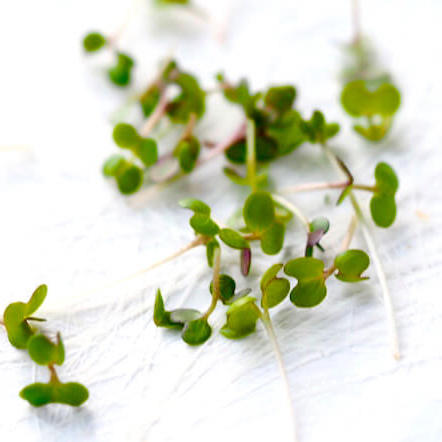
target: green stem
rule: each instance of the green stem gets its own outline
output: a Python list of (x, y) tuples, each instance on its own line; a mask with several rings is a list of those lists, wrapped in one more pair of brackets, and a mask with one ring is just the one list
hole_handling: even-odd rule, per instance
[[(400, 354), (398, 336), (393, 304), (386, 277), (373, 237), (371, 230), (363, 213), (356, 197), (353, 192), (350, 192), (350, 197), (353, 208), (362, 228), (362, 232), (368, 248), (371, 257), (374, 263), (378, 278), (381, 287), (385, 310), (388, 323), (392, 353), (395, 359), (400, 359)], [(339, 172), (344, 173), (337, 158), (325, 142), (322, 146), (329, 160)]]
[(220, 278), (221, 256), (221, 250), (218, 246), (214, 253), (213, 276), (213, 283), (212, 300), (210, 305), (208, 309), (202, 318), (207, 319), (212, 313), (215, 309), (218, 301), (221, 295), (220, 288)]
[(297, 441), (297, 434), (296, 427), (295, 412), (291, 394), (289, 379), (287, 373), (283, 359), (282, 354), (273, 326), (269, 313), (268, 308), (264, 307), (261, 315), (261, 319), (265, 327), (275, 355), (278, 365), (279, 370), (283, 384), (284, 389), (285, 393), (288, 410), (291, 422), (292, 440), (295, 442)]
[(255, 128), (255, 124), (252, 119), (248, 119), (247, 122), (246, 143), (247, 149), (247, 156), (246, 160), (247, 172), (247, 177), (251, 188), (253, 192), (256, 191), (256, 151)]
[(61, 383), (60, 382), (60, 378), (59, 380), (57, 373), (53, 364), (47, 365), (50, 372), (50, 383), (57, 384)]

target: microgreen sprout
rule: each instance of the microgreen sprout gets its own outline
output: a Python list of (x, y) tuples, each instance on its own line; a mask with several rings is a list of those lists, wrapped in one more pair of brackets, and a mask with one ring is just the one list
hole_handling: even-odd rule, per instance
[(27, 350), (31, 359), (39, 365), (47, 366), (50, 372), (50, 379), (48, 383), (34, 383), (27, 386), (20, 391), (20, 396), (34, 406), (39, 407), (51, 403), (57, 403), (80, 407), (88, 398), (90, 392), (81, 384), (72, 382), (62, 383), (59, 379), (54, 365), (63, 365), (65, 358), (65, 349), (60, 333), (57, 333), (57, 338), (55, 344), (45, 335), (30, 325), (28, 321), (46, 321), (43, 319), (31, 316), (43, 303), (47, 294), (47, 285), (41, 285), (36, 289), (27, 303), (17, 302), (8, 305), (3, 316), (3, 324), (6, 329), (10, 343), (17, 348)]

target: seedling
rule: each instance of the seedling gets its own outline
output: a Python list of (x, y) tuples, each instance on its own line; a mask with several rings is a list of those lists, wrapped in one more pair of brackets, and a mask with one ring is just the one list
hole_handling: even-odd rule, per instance
[(60, 333), (57, 334), (57, 340), (54, 344), (49, 338), (30, 325), (28, 321), (46, 321), (43, 319), (31, 316), (43, 303), (47, 294), (47, 285), (41, 285), (36, 289), (27, 303), (17, 302), (8, 305), (4, 313), (4, 323), (10, 343), (17, 348), (27, 350), (31, 359), (39, 365), (47, 366), (50, 372), (50, 379), (48, 383), (34, 383), (27, 386), (20, 391), (20, 396), (34, 406), (39, 407), (51, 403), (57, 403), (75, 406), (79, 406), (87, 400), (89, 395), (88, 390), (80, 383), (62, 383), (58, 377), (54, 365), (63, 365), (65, 358), (65, 350)]
[(113, 52), (115, 59), (115, 64), (107, 69), (108, 79), (115, 85), (119, 87), (125, 87), (129, 85), (131, 81), (133, 67), (135, 63), (132, 57), (125, 53), (115, 49), (114, 45), (111, 38), (107, 37), (100, 33), (95, 31), (87, 34), (83, 40), (83, 48), (87, 54), (92, 54), (105, 49), (106, 48)]

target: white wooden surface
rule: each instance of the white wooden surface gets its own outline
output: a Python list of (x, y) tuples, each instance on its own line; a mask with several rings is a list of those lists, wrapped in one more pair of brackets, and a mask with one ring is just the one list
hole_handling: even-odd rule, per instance
[[(35, 368), (26, 355), (10, 346), (3, 332), (0, 336), (0, 439), (6, 441), (192, 441), (288, 440), (287, 421), (277, 366), (263, 328), (244, 341), (230, 342), (217, 333), (224, 315), (214, 317), (215, 334), (207, 345), (190, 349), (173, 333), (157, 329), (151, 321), (154, 292), (160, 285), (171, 306), (189, 305), (202, 308), (207, 304), (209, 279), (202, 249), (193, 251), (184, 257), (130, 283), (99, 292), (87, 293), (164, 257), (192, 239), (187, 213), (176, 206), (182, 196), (197, 196), (211, 204), (218, 219), (226, 219), (241, 203), (246, 194), (223, 178), (218, 161), (146, 201), (122, 198), (99, 174), (103, 158), (115, 149), (111, 139), (111, 115), (125, 97), (105, 84), (101, 61), (85, 61), (78, 42), (88, 29), (112, 31), (123, 22), (129, 6), (121, 1), (14, 1), (0, 4), (0, 129), (0, 228), (1, 310), (12, 300), (26, 300), (38, 283), (48, 283), (50, 293), (40, 314), (48, 318), (47, 329), (63, 332), (68, 358), (59, 372), (62, 380), (77, 380), (89, 386), (90, 400), (78, 410), (55, 406), (33, 410), (17, 394), (25, 384), (48, 377), (44, 369)], [(403, 105), (389, 138), (378, 146), (368, 146), (352, 133), (351, 124), (338, 105), (340, 46), (351, 34), (349, 1), (216, 0), (200, 2), (220, 20), (230, 11), (225, 44), (219, 46), (207, 27), (188, 15), (147, 13), (138, 1), (135, 15), (120, 44), (140, 61), (135, 83), (141, 88), (152, 75), (158, 58), (172, 51), (184, 67), (199, 74), (209, 88), (213, 83), (213, 74), (222, 68), (232, 77), (249, 76), (255, 89), (276, 82), (294, 82), (299, 88), (298, 106), (306, 115), (317, 107), (342, 124), (342, 131), (333, 146), (347, 161), (360, 181), (370, 181), (377, 160), (389, 161), (401, 177), (398, 220), (389, 231), (376, 230), (376, 238), (386, 270), (397, 313), (402, 359), (396, 363), (389, 354), (385, 320), (376, 276), (370, 268), (371, 281), (353, 287), (332, 281), (326, 301), (313, 310), (295, 310), (288, 301), (272, 315), (288, 369), (301, 442), (333, 441), (434, 442), (442, 440), (442, 316), (440, 283), (442, 238), (440, 233), (441, 209), (441, 36), (442, 3), (437, 0), (363, 0), (363, 23), (403, 92)], [(277, 186), (333, 178), (334, 172), (316, 147), (305, 145), (288, 160), (271, 166)], [(223, 269), (238, 277), (238, 286), (256, 289), (259, 273), (272, 263), (300, 254), (303, 243), (301, 225), (291, 226), (287, 249), (280, 257), (255, 259), (253, 276), (246, 281), (239, 276), (236, 253), (224, 252)], [(350, 207), (324, 206), (324, 194), (296, 198), (297, 203), (311, 216), (331, 212), (332, 228), (326, 242), (328, 260), (339, 244), (351, 212)], [(197, 129), (202, 138), (221, 140), (237, 125), (239, 113), (215, 97), (210, 100), (208, 114)], [(24, 146), (22, 151), (5, 152), (5, 146)], [(354, 244), (365, 247), (359, 235)]]

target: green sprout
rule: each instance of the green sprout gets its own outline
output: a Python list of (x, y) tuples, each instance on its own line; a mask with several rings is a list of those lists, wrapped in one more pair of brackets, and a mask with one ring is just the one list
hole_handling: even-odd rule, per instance
[(101, 49), (106, 45), (107, 41), (106, 39), (101, 33), (97, 32), (90, 32), (84, 37), (83, 42), (83, 47), (86, 52), (95, 52)]
[(397, 111), (400, 105), (400, 93), (394, 85), (387, 83), (380, 84), (376, 89), (369, 89), (366, 82), (362, 80), (356, 80), (345, 85), (341, 95), (341, 102), (346, 112), (350, 115), (357, 118), (362, 118), (366, 124), (365, 126), (358, 124), (354, 126), (355, 131), (370, 141), (381, 141), (387, 133), (391, 126), (393, 116)]
[(54, 365), (63, 365), (65, 358), (65, 348), (60, 333), (57, 334), (57, 340), (54, 344), (49, 338), (29, 325), (28, 321), (43, 321), (45, 320), (31, 316), (43, 303), (47, 294), (47, 285), (40, 285), (34, 292), (27, 303), (17, 302), (8, 305), (3, 315), (4, 323), (10, 343), (17, 348), (27, 350), (31, 359), (39, 365), (47, 366), (51, 375), (48, 383), (34, 383), (27, 386), (20, 391), (19, 395), (33, 406), (38, 407), (51, 403), (57, 403), (75, 406), (80, 406), (88, 399), (89, 393), (86, 387), (78, 383), (61, 383), (56, 372)]

